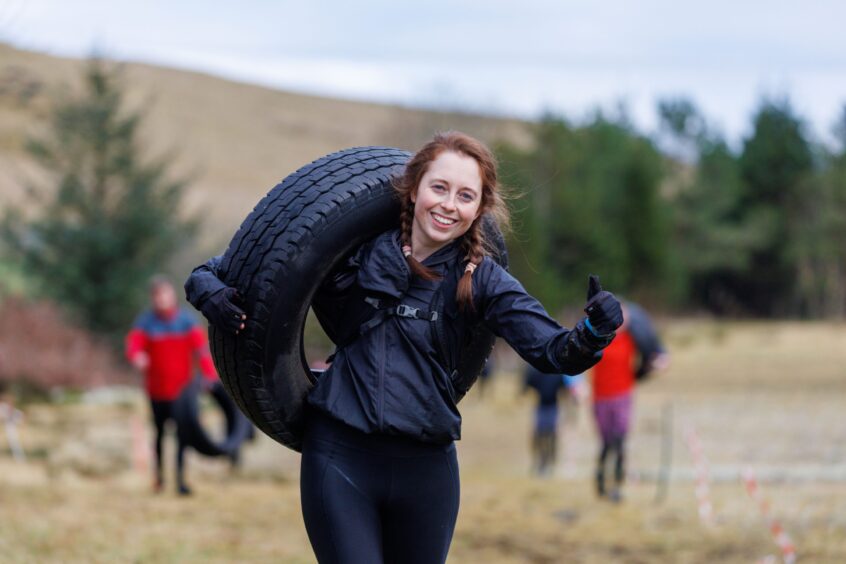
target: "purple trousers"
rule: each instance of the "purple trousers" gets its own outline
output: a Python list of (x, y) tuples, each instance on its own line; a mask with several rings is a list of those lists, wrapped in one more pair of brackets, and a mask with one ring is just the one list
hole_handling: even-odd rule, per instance
[(630, 392), (610, 398), (594, 400), (594, 413), (598, 429), (604, 443), (609, 444), (622, 439), (628, 434), (630, 423), (632, 407), (632, 394)]

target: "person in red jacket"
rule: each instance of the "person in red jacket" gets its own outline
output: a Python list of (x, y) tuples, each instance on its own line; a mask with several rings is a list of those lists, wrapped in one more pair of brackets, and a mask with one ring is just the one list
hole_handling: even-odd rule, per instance
[[(621, 501), (621, 489), (625, 474), (625, 441), (628, 434), (631, 418), (633, 389), (637, 380), (643, 378), (652, 370), (663, 370), (669, 364), (669, 356), (662, 345), (647, 315), (639, 306), (629, 303), (622, 303), (624, 320), (612, 342), (605, 350), (602, 358), (592, 369), (593, 410), (601, 441), (601, 445), (596, 474), (597, 493), (601, 497), (607, 496), (614, 502)], [(615, 458), (614, 463), (615, 487), (607, 493), (605, 482), (605, 464), (611, 457)]]
[[(167, 279), (157, 276), (151, 280), (150, 291), (151, 308), (138, 316), (126, 338), (125, 347), (126, 356), (133, 366), (145, 374), (145, 388), (150, 401), (153, 420), (156, 430), (154, 445), (155, 459), (154, 491), (158, 492), (163, 488), (162, 443), (167, 421), (174, 418), (175, 401), (192, 379), (197, 362), (206, 380), (214, 382), (218, 378), (208, 348), (205, 332), (197, 322), (185, 309), (178, 307), (175, 289)], [(176, 476), (178, 493), (182, 495), (188, 495), (192, 492), (185, 482), (184, 469), (184, 456), (185, 446), (178, 439), (176, 459)]]

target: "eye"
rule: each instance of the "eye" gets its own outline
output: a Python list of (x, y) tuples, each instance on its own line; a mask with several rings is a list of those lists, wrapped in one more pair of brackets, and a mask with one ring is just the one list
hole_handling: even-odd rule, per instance
[(444, 185), (435, 183), (437, 184), (435, 184), (432, 185), (432, 189), (438, 192), (442, 192), (446, 190), (446, 188)]
[(476, 195), (471, 192), (464, 191), (459, 194), (460, 199), (465, 202), (470, 203), (468, 202), (472, 202), (475, 200), (475, 196)]

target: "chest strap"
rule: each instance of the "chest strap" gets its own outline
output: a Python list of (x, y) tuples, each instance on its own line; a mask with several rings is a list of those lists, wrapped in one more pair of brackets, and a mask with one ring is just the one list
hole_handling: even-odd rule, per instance
[[(345, 341), (336, 345), (335, 351), (326, 359), (326, 363), (331, 363), (334, 359), (340, 349), (350, 344), (360, 336), (382, 323), (390, 316), (402, 317), (412, 319), (418, 319), (433, 322), (437, 321), (440, 317), (438, 311), (430, 311), (402, 304), (398, 304), (391, 300), (382, 300), (371, 297), (365, 297), (364, 301), (376, 310), (375, 314), (367, 321), (361, 325), (358, 333), (351, 336)], [(437, 329), (438, 324), (434, 325)]]
[(438, 320), (439, 314), (437, 311), (430, 311), (402, 304), (397, 304), (371, 297), (366, 297), (364, 301), (378, 311), (374, 317), (361, 325), (359, 333), (363, 334), (381, 323), (390, 316), (402, 317), (412, 319), (418, 319), (433, 322)]

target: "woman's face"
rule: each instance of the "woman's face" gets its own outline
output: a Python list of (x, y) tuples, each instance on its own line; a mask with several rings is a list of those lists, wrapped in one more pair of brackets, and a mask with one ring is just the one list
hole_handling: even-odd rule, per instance
[(479, 214), (482, 196), (482, 181), (478, 164), (472, 157), (450, 151), (443, 151), (432, 161), (411, 198), (414, 203), (414, 218), (412, 226), (412, 246), (415, 256), (427, 256), (465, 233)]

